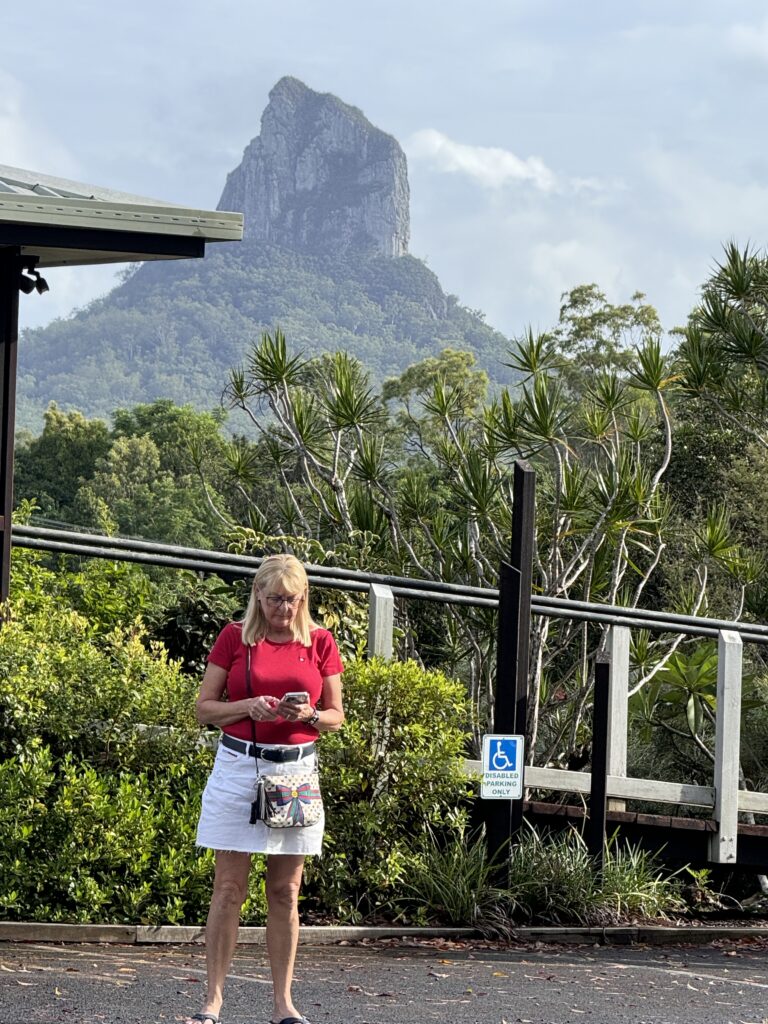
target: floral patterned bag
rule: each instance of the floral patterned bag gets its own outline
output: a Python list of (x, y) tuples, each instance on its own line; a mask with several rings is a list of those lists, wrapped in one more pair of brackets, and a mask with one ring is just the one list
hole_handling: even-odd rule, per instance
[(258, 778), (255, 798), (252, 805), (251, 822), (262, 821), (270, 828), (298, 827), (315, 825), (320, 821), (323, 809), (318, 770), (310, 769), (305, 772), (278, 775), (268, 774), (260, 774)]

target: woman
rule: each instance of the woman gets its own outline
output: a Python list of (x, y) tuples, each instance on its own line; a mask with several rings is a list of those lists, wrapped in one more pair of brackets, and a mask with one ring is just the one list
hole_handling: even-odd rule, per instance
[[(225, 979), (235, 950), (240, 909), (246, 895), (252, 853), (266, 854), (267, 941), (273, 987), (273, 1024), (309, 1024), (293, 1004), (291, 989), (298, 938), (298, 898), (305, 855), (320, 855), (325, 822), (303, 827), (270, 828), (260, 821), (249, 824), (257, 773), (306, 771), (316, 765), (315, 741), (319, 733), (339, 730), (344, 720), (341, 686), (342, 663), (333, 636), (312, 621), (308, 606), (308, 582), (304, 568), (293, 555), (267, 556), (256, 573), (244, 621), (227, 624), (212, 647), (197, 703), (198, 722), (218, 726), (223, 730), (214, 766), (203, 795), (197, 843), (215, 850), (215, 881), (206, 929), (207, 995), (202, 1009), (186, 1021), (218, 1023)], [(296, 703), (281, 699), (289, 692), (306, 692), (309, 697)], [(251, 667), (250, 695), (245, 681), (248, 647)], [(252, 729), (255, 722), (258, 761), (253, 757)]]

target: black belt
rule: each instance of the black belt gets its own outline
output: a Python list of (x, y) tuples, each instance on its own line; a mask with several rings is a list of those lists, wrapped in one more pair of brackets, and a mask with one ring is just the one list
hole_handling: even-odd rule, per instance
[(251, 743), (237, 739), (223, 732), (219, 742), (226, 747), (239, 753), (274, 762), (280, 762), (297, 761), (315, 752), (315, 742), (299, 746), (271, 747), (255, 746)]

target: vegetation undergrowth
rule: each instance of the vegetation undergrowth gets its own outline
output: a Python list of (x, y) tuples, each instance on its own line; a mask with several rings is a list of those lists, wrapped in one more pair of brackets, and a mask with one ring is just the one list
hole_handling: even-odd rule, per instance
[(439, 837), (430, 831), (418, 845), (418, 865), (408, 880), (400, 910), (422, 923), (473, 926), (490, 935), (505, 936), (521, 925), (549, 925), (606, 926), (640, 920), (663, 919), (684, 909), (681, 882), (676, 875), (665, 874), (656, 859), (641, 849), (612, 840), (607, 847), (601, 872), (579, 833), (573, 830), (558, 834), (541, 835), (529, 826), (513, 847), (502, 878), (488, 854), (483, 832), (468, 833), (465, 822), (458, 822), (452, 835)]
[[(199, 676), (186, 673), (146, 631), (141, 614), (129, 614), (135, 574), (101, 561), (75, 573), (80, 611), (64, 600), (66, 567), (53, 568), (40, 553), (14, 553), (13, 593), (0, 634), (0, 885), (0, 917), (24, 920), (198, 924), (205, 920), (212, 881), (212, 855), (194, 846), (201, 793), (213, 760), (213, 749), (193, 717)], [(344, 675), (348, 723), (343, 734), (323, 736), (321, 766), (327, 809), (326, 849), (320, 864), (309, 864), (303, 898), (305, 913), (327, 920), (358, 921), (386, 912), (414, 864), (410, 838), (430, 827), (440, 830), (467, 800), (471, 786), (461, 767), (469, 715), (464, 685), (412, 662), (352, 661)], [(243, 923), (263, 923), (266, 911), (261, 860), (256, 857), (249, 897), (242, 912)], [(101, 592), (110, 595), (109, 609), (88, 612)]]
[[(152, 592), (136, 585), (136, 570), (100, 562), (69, 571), (34, 552), (14, 553), (13, 595), (0, 636), (0, 819), (4, 840), (0, 850), (0, 914), (8, 919), (159, 924), (204, 922), (212, 881), (212, 855), (195, 847), (195, 829), (201, 794), (214, 755), (192, 715), (199, 673), (189, 674), (144, 627)], [(664, 877), (655, 861), (640, 851), (611, 844), (600, 876), (577, 833), (542, 837), (528, 830), (510, 854), (508, 878), (500, 884), (481, 835), (471, 833), (467, 824), (475, 784), (462, 772), (471, 714), (465, 685), (415, 663), (350, 658), (345, 676), (347, 723), (342, 733), (323, 736), (321, 766), (327, 806), (326, 846), (322, 860), (308, 862), (302, 904), (305, 920), (351, 922), (390, 920), (472, 926), (502, 936), (520, 924), (606, 924), (676, 912), (682, 905), (678, 880)], [(243, 915), (244, 924), (265, 920), (263, 867), (257, 858)], [(200, 664), (202, 655), (189, 651), (185, 664)]]

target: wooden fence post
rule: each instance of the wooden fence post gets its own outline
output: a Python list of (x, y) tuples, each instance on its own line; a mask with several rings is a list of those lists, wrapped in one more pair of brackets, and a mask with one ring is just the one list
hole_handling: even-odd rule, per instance
[[(612, 626), (609, 633), (608, 648), (611, 664), (609, 697), (608, 756), (608, 775), (625, 778), (627, 774), (628, 702), (629, 678), (630, 628), (623, 626)], [(617, 799), (608, 799), (608, 809), (622, 811), (626, 810), (626, 801)]]
[(593, 717), (591, 771), (587, 844), (588, 850), (594, 858), (598, 871), (602, 871), (605, 850), (606, 803), (608, 763), (609, 705), (611, 666), (610, 657), (605, 654), (598, 656), (595, 667)]
[(369, 587), (369, 614), (368, 653), (370, 657), (377, 656), (387, 660), (391, 660), (393, 653), (394, 597), (390, 587), (375, 583), (371, 583)]
[(735, 863), (737, 857), (740, 736), (742, 668), (742, 643), (740, 635), (734, 631), (720, 630), (718, 648), (717, 704), (716, 729), (716, 756), (714, 776), (715, 801), (714, 814), (717, 824), (717, 831), (710, 839), (710, 859), (716, 863)]

